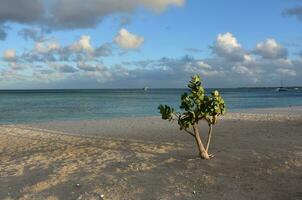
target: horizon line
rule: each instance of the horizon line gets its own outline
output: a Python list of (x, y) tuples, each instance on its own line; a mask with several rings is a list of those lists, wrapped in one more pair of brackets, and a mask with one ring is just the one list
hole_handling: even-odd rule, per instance
[[(142, 90), (145, 88), (47, 88), (43, 89), (33, 88), (31, 89), (0, 89), (0, 91), (19, 91), (34, 90), (38, 91), (39, 90)], [(281, 86), (258, 86), (256, 87), (203, 87), (206, 89), (248, 89), (265, 88), (278, 88)], [(153, 88), (151, 87), (147, 89), (149, 90), (152, 89), (158, 90), (173, 89), (189, 89), (184, 87), (182, 88), (159, 88), (155, 87)], [(302, 87), (302, 86), (289, 86), (285, 88), (298, 88)]]

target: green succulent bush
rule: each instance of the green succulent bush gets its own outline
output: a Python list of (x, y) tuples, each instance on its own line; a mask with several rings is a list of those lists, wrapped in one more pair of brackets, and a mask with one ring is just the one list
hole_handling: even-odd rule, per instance
[[(195, 138), (198, 148), (200, 157), (204, 159), (209, 159), (214, 156), (208, 153), (208, 152), (212, 134), (213, 125), (216, 124), (219, 115), (223, 115), (226, 111), (225, 103), (219, 92), (216, 90), (211, 93), (211, 95), (206, 95), (205, 91), (201, 84), (201, 80), (199, 75), (194, 75), (188, 85), (189, 90), (190, 88), (190, 93), (184, 93), (181, 97), (181, 102), (180, 109), (184, 112), (176, 112), (175, 109), (167, 105), (159, 105), (158, 109), (160, 110), (161, 115), (163, 120), (173, 121), (177, 120), (181, 131), (183, 130)], [(199, 131), (198, 124), (200, 120), (206, 121), (209, 126), (208, 135), (206, 144), (205, 146), (203, 142)]]

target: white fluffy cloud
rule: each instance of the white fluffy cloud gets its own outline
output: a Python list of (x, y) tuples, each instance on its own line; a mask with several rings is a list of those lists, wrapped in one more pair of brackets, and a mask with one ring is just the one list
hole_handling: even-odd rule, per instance
[(246, 67), (247, 66), (239, 65), (235, 65), (237, 66), (233, 66), (232, 69), (233, 71), (239, 74), (244, 75), (252, 76), (254, 75), (253, 71)]
[(37, 51), (39, 53), (45, 53), (58, 50), (60, 49), (60, 45), (58, 43), (54, 42), (36, 42), (35, 47), (35, 51)]
[(226, 33), (218, 35), (215, 42), (213, 47), (212, 48), (215, 54), (217, 55), (225, 58), (232, 61), (240, 61), (245, 59), (246, 55), (246, 54), (242, 48), (240, 42), (239, 44), (235, 36), (233, 36), (233, 34), (229, 32)]
[(84, 71), (91, 72), (101, 71), (105, 71), (106, 67), (104, 65), (100, 64), (96, 64), (86, 63), (82, 61), (81, 61), (77, 63), (77, 68), (78, 68)]
[(228, 32), (224, 34), (219, 34), (216, 40), (216, 47), (223, 51), (227, 53), (232, 53), (233, 51), (241, 48), (241, 46), (237, 41), (237, 39), (232, 35), (233, 34)]
[(48, 39), (50, 40), (45, 40), (35, 43), (33, 49), (23, 51), (19, 56), (16, 56), (16, 59), (23, 62), (33, 63), (38, 62), (42, 63), (53, 62), (76, 62), (86, 60), (92, 60), (100, 62), (103, 57), (112, 55), (112, 43), (105, 43), (98, 46), (93, 46), (90, 41), (91, 39), (89, 35), (83, 35), (77, 40), (71, 44), (67, 45), (61, 45), (54, 40)]
[(200, 60), (196, 61), (194, 59), (190, 59), (186, 62), (185, 67), (185, 71), (191, 73), (198, 73), (202, 75), (203, 76), (208, 77), (219, 76), (223, 76), (224, 74), (225, 73), (221, 70), (220, 69), (216, 69), (209, 64), (204, 61)]
[(136, 49), (140, 47), (144, 42), (144, 38), (140, 36), (134, 35), (136, 34), (131, 33), (127, 30), (125, 29), (121, 29), (118, 34), (115, 38), (114, 41), (115, 41), (117, 45), (126, 50), (129, 49)]
[(239, 75), (238, 77), (234, 76), (233, 79), (238, 81), (241, 79), (242, 82), (248, 82), (255, 83), (260, 82), (263, 74), (263, 70), (261, 68), (253, 66), (254, 67), (241, 65), (240, 64), (232, 67), (232, 71)]
[(4, 60), (9, 61), (14, 61), (16, 58), (16, 50), (14, 49), (9, 49), (5, 51), (4, 50), (3, 56)]
[(80, 39), (70, 46), (70, 49), (75, 52), (92, 52), (93, 50), (93, 48), (90, 42), (90, 36), (86, 35), (82, 35)]
[(257, 54), (261, 55), (264, 58), (274, 59), (275, 58), (286, 58), (287, 56), (287, 50), (280, 45), (276, 40), (272, 38), (269, 38), (264, 41), (257, 44), (254, 52)]
[(197, 66), (199, 66), (201, 68), (208, 69), (212, 69), (212, 66), (207, 63), (206, 63), (203, 61), (198, 61), (196, 62)]

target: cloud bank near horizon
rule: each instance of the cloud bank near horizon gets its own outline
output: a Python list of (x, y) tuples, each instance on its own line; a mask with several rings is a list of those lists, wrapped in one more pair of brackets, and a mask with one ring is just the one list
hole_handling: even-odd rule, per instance
[(278, 85), (281, 79), (287, 79), (298, 80), (302, 73), (302, 56), (295, 59), (288, 58), (287, 49), (280, 44), (273, 38), (268, 38), (257, 43), (253, 49), (246, 49), (240, 44), (235, 36), (229, 32), (219, 34), (210, 47), (213, 56), (205, 58), (195, 58), (191, 56), (185, 55), (179, 58), (161, 57), (163, 58), (153, 60), (123, 61), (117, 64), (111, 65), (106, 65), (103, 61), (104, 57), (113, 56), (121, 52), (125, 53), (140, 48), (144, 41), (142, 37), (134, 34), (125, 29), (121, 29), (113, 40), (98, 46), (93, 46), (91, 43), (92, 38), (88, 35), (83, 35), (71, 44), (64, 46), (52, 40), (41, 41), (36, 42), (32, 49), (26, 50), (19, 52), (15, 49), (8, 49), (3, 52), (3, 59), (7, 65), (5, 70), (1, 72), (1, 81), (16, 86), (22, 83), (22, 87), (33, 87), (38, 85), (41, 88), (78, 88), (79, 86), (83, 88), (126, 87), (142, 87), (145, 85), (152, 87), (182, 87), (186, 80), (192, 75), (197, 73), (200, 74), (209, 86), (218, 87), (222, 85), (227, 86), (237, 86), (233, 83), (240, 83), (244, 86), (249, 85), (253, 86), (262, 85)]

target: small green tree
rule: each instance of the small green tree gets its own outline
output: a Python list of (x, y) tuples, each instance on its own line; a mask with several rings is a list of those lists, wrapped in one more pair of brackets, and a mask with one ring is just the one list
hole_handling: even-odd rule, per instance
[[(167, 105), (159, 105), (158, 109), (159, 109), (162, 116), (162, 119), (172, 121), (177, 120), (181, 131), (182, 129), (187, 133), (195, 138), (198, 148), (200, 157), (204, 159), (209, 159), (214, 156), (208, 153), (212, 134), (213, 125), (216, 124), (218, 116), (224, 114), (226, 110), (224, 101), (221, 96), (217, 90), (213, 91), (209, 96), (205, 94), (205, 90), (201, 85), (201, 80), (199, 75), (194, 75), (188, 85), (191, 93), (184, 93), (181, 97), (181, 103), (180, 108), (184, 112), (176, 112), (175, 109)], [(206, 121), (209, 126), (208, 135), (206, 144), (205, 146), (203, 142), (199, 131), (198, 124), (200, 120)], [(190, 130), (193, 129), (193, 131)]]

